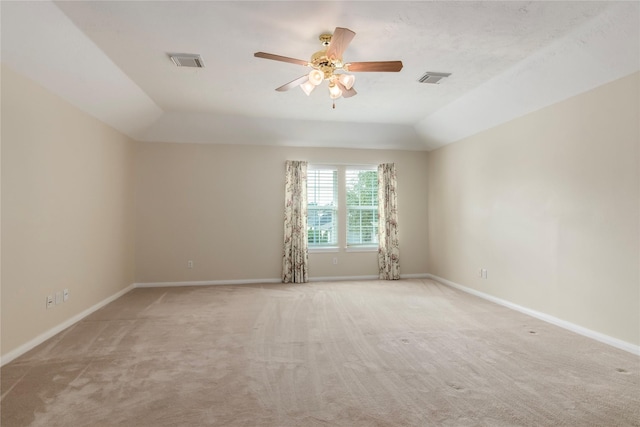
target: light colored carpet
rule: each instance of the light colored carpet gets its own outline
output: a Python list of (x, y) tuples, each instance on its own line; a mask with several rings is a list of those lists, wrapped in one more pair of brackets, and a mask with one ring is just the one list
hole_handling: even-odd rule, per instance
[(301, 285), (253, 285), (142, 289), (134, 290), (2, 368), (1, 426), (24, 426), (346, 426), (640, 426), (640, 358), (428, 280), (317, 283)]

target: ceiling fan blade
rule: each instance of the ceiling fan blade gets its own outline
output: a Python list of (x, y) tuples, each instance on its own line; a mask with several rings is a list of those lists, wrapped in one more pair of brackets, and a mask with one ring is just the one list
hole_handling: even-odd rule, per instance
[(355, 62), (347, 64), (347, 68), (349, 72), (399, 72), (403, 67), (402, 61), (373, 61), (371, 62)]
[(304, 75), (284, 85), (277, 88), (276, 91), (278, 91), (283, 92), (300, 85), (308, 81), (308, 75)]
[(331, 39), (327, 52), (326, 56), (330, 59), (341, 59), (344, 51), (347, 48), (351, 41), (355, 36), (355, 32), (352, 31), (346, 28), (336, 27)]
[(337, 86), (341, 89), (343, 98), (349, 98), (358, 94), (357, 93), (356, 91), (353, 87), (349, 89), (345, 89), (347, 88), (341, 83), (342, 82), (336, 81)]
[(254, 55), (255, 57), (285, 62), (306, 66), (310, 63), (307, 61), (278, 55), (262, 52), (256, 52)]

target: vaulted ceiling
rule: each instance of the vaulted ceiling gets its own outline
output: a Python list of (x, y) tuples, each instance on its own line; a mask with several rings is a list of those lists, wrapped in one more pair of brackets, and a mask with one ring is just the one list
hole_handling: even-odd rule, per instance
[[(2, 62), (53, 91), (81, 109), (138, 140), (209, 143), (225, 143), (430, 150), (640, 70), (640, 2), (538, 2), (496, 1), (460, 2), (416, 1), (293, 2), (271, 1), (111, 1), (23, 2), (1, 1)], [(254, 52), (261, 51), (305, 60), (322, 47), (317, 37), (339, 26), (353, 30), (357, 34), (344, 53), (345, 62), (391, 60), (402, 60), (404, 67), (400, 73), (355, 73), (358, 96), (337, 100), (335, 110), (326, 90), (316, 90), (308, 97), (298, 88), (279, 93), (274, 89), (308, 72), (304, 66), (255, 58)], [(168, 56), (170, 52), (202, 54), (206, 68), (176, 67)], [(426, 71), (452, 73), (437, 86), (417, 82)]]

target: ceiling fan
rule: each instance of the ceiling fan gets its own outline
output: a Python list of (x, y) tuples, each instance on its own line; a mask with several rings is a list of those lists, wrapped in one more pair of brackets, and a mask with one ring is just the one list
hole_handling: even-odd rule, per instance
[(314, 53), (308, 61), (262, 52), (255, 52), (255, 57), (297, 64), (313, 68), (310, 72), (288, 83), (277, 88), (276, 91), (286, 91), (298, 85), (308, 96), (319, 85), (324, 81), (328, 81), (330, 99), (334, 100), (341, 97), (348, 98), (358, 94), (353, 87), (356, 77), (348, 72), (399, 72), (403, 66), (402, 61), (345, 62), (342, 60), (343, 53), (356, 33), (346, 28), (337, 27), (333, 34), (321, 34), (319, 38), (323, 45), (323, 49)]

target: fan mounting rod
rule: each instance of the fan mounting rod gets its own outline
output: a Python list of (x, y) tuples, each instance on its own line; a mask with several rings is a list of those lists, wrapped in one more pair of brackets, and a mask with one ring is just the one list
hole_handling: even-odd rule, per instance
[(323, 46), (328, 47), (331, 41), (333, 35), (332, 34), (324, 33), (319, 36), (319, 40), (320, 40)]

